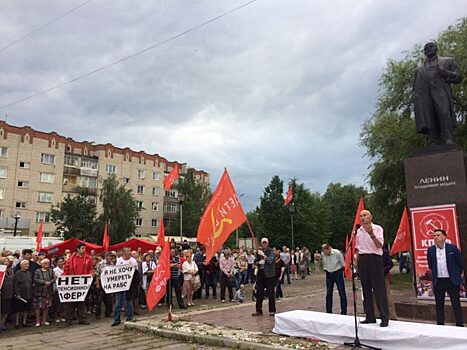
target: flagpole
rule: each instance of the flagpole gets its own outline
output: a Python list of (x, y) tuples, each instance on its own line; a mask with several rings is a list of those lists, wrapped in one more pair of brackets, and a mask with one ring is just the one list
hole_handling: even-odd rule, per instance
[(259, 245), (254, 234), (250, 224), (248, 218), (246, 218), (246, 222), (252, 237), (252, 239), (256, 247), (257, 249)]
[(291, 227), (291, 235), (292, 249), (295, 249), (294, 236), (294, 226), (293, 217), (294, 209), (294, 205), (293, 202), (289, 208), (290, 213)]

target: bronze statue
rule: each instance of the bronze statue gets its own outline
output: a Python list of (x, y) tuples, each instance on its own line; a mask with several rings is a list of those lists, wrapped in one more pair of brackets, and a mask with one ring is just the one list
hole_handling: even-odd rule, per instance
[(453, 144), (453, 130), (457, 125), (457, 121), (453, 109), (453, 104), (450, 86), (451, 83), (458, 84), (462, 82), (463, 78), (454, 59), (449, 57), (437, 57), (437, 47), (435, 43), (430, 42), (424, 46), (425, 62), (415, 70), (415, 75), (413, 85), (413, 99), (415, 110), (415, 114), (416, 128), (418, 133), (427, 134), (430, 140), (432, 145), (447, 144)]

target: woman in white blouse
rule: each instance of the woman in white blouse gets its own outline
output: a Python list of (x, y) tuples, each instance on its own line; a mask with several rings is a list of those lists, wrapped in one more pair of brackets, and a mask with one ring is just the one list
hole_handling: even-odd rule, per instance
[(194, 306), (193, 300), (193, 296), (195, 289), (192, 278), (194, 279), (198, 272), (198, 268), (196, 264), (192, 259), (193, 254), (191, 249), (186, 251), (186, 259), (182, 266), (183, 277), (184, 281), (182, 290), (183, 294), (187, 299), (187, 306)]
[(148, 289), (156, 266), (155, 262), (151, 259), (151, 255), (149, 254), (145, 254), (143, 258), (142, 266), (143, 278), (142, 277), (143, 284), (143, 288), (146, 294)]

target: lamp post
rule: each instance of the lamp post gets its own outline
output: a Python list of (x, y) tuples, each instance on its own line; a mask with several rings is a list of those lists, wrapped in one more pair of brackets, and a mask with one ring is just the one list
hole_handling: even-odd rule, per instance
[[(239, 231), (237, 226), (236, 233), (236, 248), (239, 248)], [(239, 199), (244, 196), (243, 192), (238, 198)]]
[(18, 222), (21, 217), (17, 212), (13, 217), (14, 221), (15, 219), (14, 231), (13, 236), (16, 236), (17, 234), (17, 230)]
[(295, 210), (294, 205), (292, 202), (289, 207), (290, 216), (291, 224), (291, 238), (292, 244), (291, 248), (294, 249), (295, 249), (294, 238), (294, 230), (293, 215)]
[(179, 203), (180, 221), (180, 244), (182, 243), (183, 237), (183, 207), (184, 197), (185, 196), (181, 195), (179, 197)]

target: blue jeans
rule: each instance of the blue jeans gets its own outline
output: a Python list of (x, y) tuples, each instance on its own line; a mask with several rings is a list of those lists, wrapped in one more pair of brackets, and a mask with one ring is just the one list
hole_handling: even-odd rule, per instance
[(281, 280), (278, 278), (277, 277), (276, 286), (275, 297), (278, 298), (283, 298), (283, 294), (281, 286)]
[(245, 272), (238, 272), (236, 276), (236, 290), (238, 290), (241, 283), (242, 284), (246, 284), (247, 272), (248, 271), (243, 271)]
[(255, 281), (254, 271), (253, 266), (252, 264), (248, 264), (247, 272), (247, 276), (246, 283), (254, 283)]
[(347, 312), (347, 302), (345, 288), (344, 278), (343, 273), (343, 268), (332, 273), (326, 272), (326, 285), (327, 289), (326, 300), (326, 313), (332, 313), (333, 301), (333, 293), (334, 285), (336, 283), (340, 298), (341, 314), (346, 316)]
[(291, 284), (290, 277), (290, 265), (286, 265), (285, 268), (285, 274), (287, 281), (288, 284)]
[(125, 303), (126, 311), (126, 320), (132, 320), (134, 316), (133, 304), (132, 300), (127, 300), (126, 296), (127, 292), (126, 291), (122, 292), (119, 292), (115, 293), (115, 301), (114, 318), (114, 322), (118, 324), (121, 320), (121, 313), (122, 307)]

